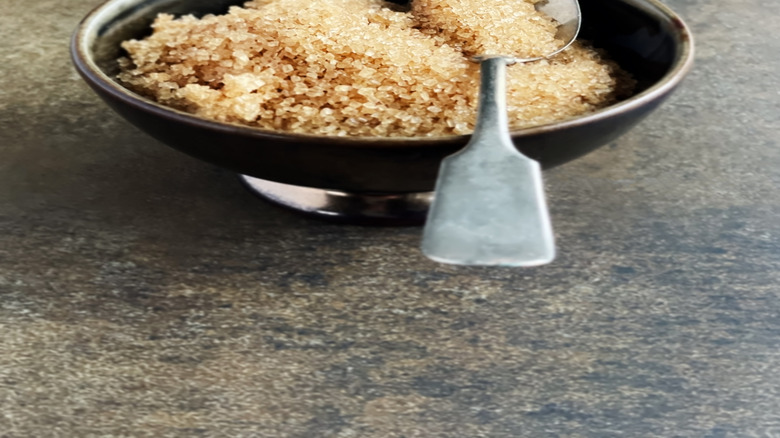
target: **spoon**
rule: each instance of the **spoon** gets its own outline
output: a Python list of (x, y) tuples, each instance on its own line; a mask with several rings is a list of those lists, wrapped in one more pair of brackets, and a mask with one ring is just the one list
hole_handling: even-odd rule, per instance
[(473, 60), (480, 63), (480, 84), (476, 125), (470, 140), (464, 149), (444, 159), (439, 170), (434, 197), (423, 232), (422, 251), (428, 257), (439, 262), (464, 265), (483, 265), (525, 267), (550, 263), (555, 257), (554, 237), (544, 195), (540, 163), (517, 151), (510, 137), (506, 109), (506, 67), (511, 64), (531, 62), (552, 57), (569, 47), (577, 37), (582, 21), (577, 0), (549, 0), (536, 3), (535, 8), (559, 23), (556, 38), (564, 43), (559, 49), (544, 56), (531, 58), (517, 58), (505, 55), (479, 55)]

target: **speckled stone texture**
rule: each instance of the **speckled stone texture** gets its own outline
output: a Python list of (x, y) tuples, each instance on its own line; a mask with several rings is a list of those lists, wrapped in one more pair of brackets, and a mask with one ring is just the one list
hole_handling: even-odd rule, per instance
[(780, 437), (780, 193), (779, 103), (780, 39), (776, 38), (780, 2), (752, 0), (668, 0), (691, 23), (698, 41), (698, 65), (669, 103), (625, 137), (591, 155), (545, 174), (561, 256), (554, 264), (532, 269), (461, 268), (430, 263), (418, 251), (420, 228), (371, 228), (321, 223), (267, 205), (243, 190), (233, 175), (160, 145), (109, 112), (72, 70), (67, 52), (69, 34), (96, 1), (4, 0), (0, 23), (0, 405), (0, 437), (426, 437)]

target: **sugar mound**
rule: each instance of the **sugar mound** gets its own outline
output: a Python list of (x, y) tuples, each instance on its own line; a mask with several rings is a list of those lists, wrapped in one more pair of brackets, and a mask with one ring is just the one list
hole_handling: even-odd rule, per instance
[[(445, 136), (471, 133), (474, 125), (479, 69), (469, 56), (479, 53), (545, 54), (555, 50), (555, 22), (534, 9), (532, 0), (414, 0), (408, 10), (380, 0), (255, 0), (221, 15), (175, 17), (162, 13), (154, 23), (151, 37), (122, 43), (129, 56), (120, 60), (119, 80), (132, 89), (163, 104), (218, 121), (291, 132), (337, 136)], [(632, 82), (616, 64), (605, 59), (598, 51), (579, 42), (552, 59), (512, 66), (508, 70), (508, 108), (511, 128), (535, 126), (570, 118), (608, 105), (630, 93)]]

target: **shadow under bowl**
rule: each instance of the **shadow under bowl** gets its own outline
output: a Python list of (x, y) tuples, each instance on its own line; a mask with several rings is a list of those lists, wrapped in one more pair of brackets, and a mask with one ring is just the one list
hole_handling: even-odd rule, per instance
[[(109, 0), (89, 13), (78, 26), (71, 42), (71, 55), (78, 71), (91, 88), (114, 110), (137, 127), (166, 144), (195, 157), (241, 174), (248, 187), (269, 200), (303, 211), (353, 221), (363, 219), (418, 222), (424, 218), (442, 159), (463, 147), (469, 136), (399, 138), (332, 137), (286, 133), (212, 121), (161, 105), (126, 88), (116, 80), (122, 41), (149, 35), (152, 21), (158, 13), (203, 15), (209, 13), (223, 13), (246, 0)], [(518, 149), (547, 168), (575, 159), (619, 137), (661, 104), (677, 86), (693, 65), (693, 42), (688, 28), (676, 14), (657, 0), (580, 0), (583, 22), (580, 37), (604, 51), (639, 82), (633, 97), (587, 115), (548, 125), (513, 131), (511, 135)]]

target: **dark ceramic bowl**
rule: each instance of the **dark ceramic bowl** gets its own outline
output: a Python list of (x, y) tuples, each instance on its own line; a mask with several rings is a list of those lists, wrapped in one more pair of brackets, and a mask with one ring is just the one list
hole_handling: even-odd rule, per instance
[[(90, 86), (117, 112), (133, 124), (157, 139), (190, 155), (253, 178), (246, 178), (250, 185), (275, 182), (260, 190), (270, 197), (315, 196), (315, 191), (304, 191), (296, 195), (278, 192), (290, 185), (356, 194), (407, 194), (411, 196), (433, 190), (440, 161), (466, 144), (468, 136), (433, 138), (349, 138), (291, 134), (211, 121), (160, 105), (125, 88), (115, 79), (118, 69), (116, 59), (122, 55), (121, 41), (145, 36), (154, 17), (159, 13), (186, 14), (224, 13), (230, 5), (239, 4), (244, 0), (110, 0), (87, 15), (74, 34), (71, 49), (76, 68)], [(657, 107), (676, 87), (693, 64), (693, 43), (687, 27), (677, 15), (657, 0), (580, 0), (584, 23), (580, 37), (603, 49), (638, 81), (637, 93), (631, 98), (588, 115), (558, 123), (511, 132), (519, 150), (549, 168), (577, 158), (617, 138)], [(428, 197), (415, 200), (426, 207)], [(296, 208), (311, 201), (300, 199)]]

